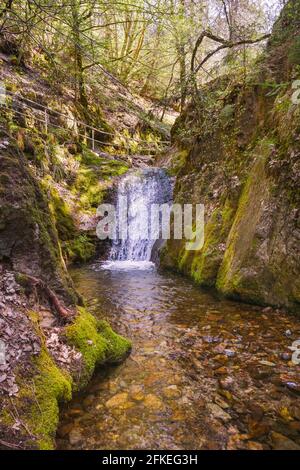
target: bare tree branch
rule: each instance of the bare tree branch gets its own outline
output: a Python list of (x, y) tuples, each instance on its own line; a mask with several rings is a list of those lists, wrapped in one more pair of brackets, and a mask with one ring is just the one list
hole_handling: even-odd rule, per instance
[[(209, 31), (203, 31), (197, 40), (192, 54), (191, 63), (191, 71), (193, 74), (197, 73), (202, 66), (214, 55), (218, 52), (223, 49), (230, 49), (240, 45), (249, 44), (255, 44), (259, 42), (263, 41), (269, 38), (271, 34), (267, 34), (255, 39), (244, 39), (236, 41), (227, 40), (221, 37), (217, 36)], [(195, 67), (196, 56), (197, 52), (205, 37), (206, 37), (216, 42), (222, 44), (214, 50), (207, 54), (203, 60)]]

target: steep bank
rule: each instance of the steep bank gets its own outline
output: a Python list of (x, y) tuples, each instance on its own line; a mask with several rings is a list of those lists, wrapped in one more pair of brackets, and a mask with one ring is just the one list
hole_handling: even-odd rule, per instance
[[(0, 122), (0, 345), (1, 358), (0, 369), (0, 448), (52, 448), (58, 420), (59, 402), (70, 400), (73, 391), (77, 391), (87, 384), (96, 366), (121, 361), (127, 356), (131, 346), (130, 342), (115, 333), (106, 322), (96, 320), (84, 307), (84, 301), (75, 290), (67, 269), (69, 263), (86, 261), (94, 257), (98, 248), (94, 230), (97, 221), (96, 209), (100, 202), (109, 197), (118, 178), (136, 163), (134, 153), (138, 150), (137, 143), (128, 149), (125, 136), (129, 133), (141, 139), (147, 139), (155, 144), (151, 122), (144, 125), (140, 117), (141, 107), (131, 108), (120, 116), (118, 106), (124, 107), (124, 99), (115, 105), (115, 112), (104, 115), (99, 103), (90, 103), (90, 114), (88, 123), (103, 129), (104, 135), (96, 135), (96, 139), (109, 139), (109, 144), (91, 151), (91, 141), (81, 137), (78, 130), (68, 127), (74, 119), (84, 121), (85, 113), (75, 105), (69, 91), (48, 83), (38, 69), (31, 66), (17, 67), (10, 55), (1, 54), (1, 77), (8, 92), (15, 96), (8, 96), (8, 107), (1, 107)], [(54, 110), (49, 116), (48, 129), (43, 121), (44, 109), (35, 105), (34, 109), (28, 107), (28, 99)], [(107, 131), (113, 134), (107, 137)]]
[(55, 218), (49, 207), (46, 193), (14, 139), (2, 127), (0, 138), (1, 155), (0, 162), (1, 177), (0, 198), (0, 333), (1, 345), (0, 384), (1, 403), (0, 414), (0, 448), (52, 448), (58, 419), (58, 402), (71, 399), (72, 392), (86, 385), (96, 366), (105, 362), (118, 362), (126, 356), (130, 348), (130, 342), (115, 334), (106, 322), (98, 322), (83, 306), (82, 299), (77, 295), (64, 263)]
[[(96, 320), (85, 308), (85, 301), (77, 293), (68, 272), (68, 266), (73, 263), (84, 263), (103, 253), (107, 247), (96, 238), (95, 231), (98, 220), (96, 211), (100, 203), (114, 197), (114, 188), (120, 176), (131, 167), (142, 166), (159, 147), (160, 140), (168, 138), (169, 127), (161, 123), (151, 111), (151, 102), (131, 94), (122, 84), (105, 76), (102, 82), (87, 86), (87, 101), (86, 109), (78, 102), (75, 89), (55, 80), (47, 56), (38, 48), (19, 62), (16, 58), (22, 51), (12, 37), (0, 36), (0, 331), (0, 448), (52, 448), (58, 420), (59, 402), (70, 400), (72, 393), (86, 386), (97, 365), (122, 361), (130, 351), (131, 342), (115, 333), (106, 322)], [(145, 155), (140, 155), (144, 147)]]
[(206, 213), (205, 240), (202, 250), (191, 252), (185, 251), (184, 241), (169, 241), (162, 255), (162, 266), (184, 272), (202, 286), (214, 286), (226, 296), (247, 302), (286, 307), (296, 311), (300, 311), (300, 275), (299, 252), (300, 227), (299, 222), (299, 180), (300, 176), (299, 159), (299, 105), (292, 103), (293, 82), (299, 75), (300, 55), (299, 51), (300, 5), (299, 0), (291, 0), (287, 4), (275, 26), (263, 57), (257, 62), (252, 73), (245, 78), (227, 76), (212, 83), (200, 90), (196, 106), (193, 101), (177, 121), (173, 130), (174, 149), (163, 161), (176, 176), (175, 201), (183, 203), (204, 203)]

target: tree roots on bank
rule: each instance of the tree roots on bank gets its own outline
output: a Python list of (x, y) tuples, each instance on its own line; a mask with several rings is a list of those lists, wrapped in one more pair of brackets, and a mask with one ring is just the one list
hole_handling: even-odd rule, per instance
[(56, 312), (59, 319), (66, 323), (70, 322), (74, 317), (75, 313), (71, 310), (66, 308), (59, 299), (54, 291), (42, 280), (27, 274), (16, 273), (16, 279), (19, 284), (29, 291), (29, 293), (34, 293), (37, 298), (41, 295), (45, 296), (50, 304)]

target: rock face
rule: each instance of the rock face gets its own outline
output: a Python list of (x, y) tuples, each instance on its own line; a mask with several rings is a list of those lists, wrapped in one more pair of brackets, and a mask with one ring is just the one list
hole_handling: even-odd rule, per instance
[(185, 241), (170, 240), (162, 253), (162, 266), (180, 271), (190, 276), (200, 285), (218, 288), (226, 296), (253, 303), (286, 307), (296, 311), (300, 311), (300, 274), (299, 251), (300, 229), (299, 210), (300, 156), (299, 125), (300, 107), (295, 100), (294, 81), (297, 77), (296, 70), (300, 63), (299, 41), (300, 21), (300, 0), (291, 0), (287, 4), (275, 26), (265, 52), (255, 68), (243, 82), (234, 77), (225, 77), (209, 84), (201, 92), (197, 104), (192, 103), (177, 121), (173, 130), (173, 140), (175, 148), (166, 160), (176, 174), (175, 201), (181, 203), (201, 203), (205, 205), (205, 240), (203, 248), (197, 251), (185, 251)]
[[(2, 355), (0, 359), (0, 448), (41, 449), (53, 449), (55, 433), (59, 418), (58, 403), (70, 400), (74, 390), (78, 390), (87, 384), (96, 366), (107, 362), (118, 363), (125, 358), (130, 348), (130, 342), (114, 333), (106, 322), (100, 322), (79, 304), (81, 299), (77, 294), (63, 260), (59, 234), (47, 200), (47, 195), (35, 173), (36, 169), (28, 160), (4, 125), (0, 125), (0, 343)], [(77, 430), (70, 432), (70, 441), (80, 443), (81, 437)], [(60, 314), (67, 311), (66, 316)]]
[(15, 272), (30, 275), (41, 278), (63, 297), (68, 304), (75, 304), (78, 299), (63, 262), (59, 245), (58, 236), (53, 219), (49, 210), (46, 196), (30, 169), (24, 155), (17, 147), (3, 129), (0, 136), (0, 172), (1, 176), (0, 189), (0, 262), (8, 265)]

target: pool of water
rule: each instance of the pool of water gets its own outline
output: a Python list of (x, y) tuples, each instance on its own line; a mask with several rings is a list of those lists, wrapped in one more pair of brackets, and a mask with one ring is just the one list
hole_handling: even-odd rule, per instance
[(57, 448), (63, 449), (239, 449), (300, 448), (300, 386), (299, 367), (292, 362), (290, 347), (295, 340), (300, 339), (300, 320), (284, 313), (219, 299), (216, 295), (202, 290), (180, 276), (158, 272), (151, 263), (126, 265), (120, 264), (95, 265), (72, 272), (78, 291), (87, 299), (90, 310), (99, 318), (108, 319), (115, 329), (133, 341), (133, 352), (122, 365), (100, 369), (95, 375), (89, 387), (61, 410), (61, 420), (57, 435)]

